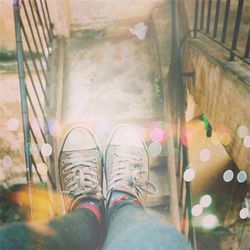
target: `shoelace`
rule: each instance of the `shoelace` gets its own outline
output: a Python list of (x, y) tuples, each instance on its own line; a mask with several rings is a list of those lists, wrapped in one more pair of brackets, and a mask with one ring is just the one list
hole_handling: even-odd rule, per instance
[[(155, 194), (158, 190), (155, 184), (149, 181), (145, 181), (142, 176), (147, 172), (143, 168), (142, 158), (138, 156), (129, 154), (122, 153), (118, 153), (113, 153), (112, 170), (110, 177), (110, 182), (108, 191), (108, 195), (116, 186), (127, 186), (142, 202), (143, 198), (142, 196), (143, 192), (150, 194)], [(152, 188), (152, 190), (149, 189)]]
[(66, 189), (65, 193), (68, 193), (72, 197), (80, 195), (97, 195), (100, 199), (102, 196), (102, 190), (99, 184), (98, 176), (97, 171), (98, 166), (96, 164), (96, 157), (87, 157), (77, 156), (75, 157), (71, 155), (70, 157), (65, 159), (63, 163), (66, 167), (62, 170), (65, 175)]

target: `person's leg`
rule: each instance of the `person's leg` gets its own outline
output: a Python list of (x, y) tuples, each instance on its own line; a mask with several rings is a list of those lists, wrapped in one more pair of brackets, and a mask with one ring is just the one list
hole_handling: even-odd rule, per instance
[(31, 223), (27, 224), (15, 223), (4, 228), (0, 232), (0, 249), (7, 249), (96, 249), (101, 243), (103, 236), (103, 221), (104, 208), (102, 190), (102, 155), (93, 134), (87, 128), (81, 127), (77, 127), (72, 129), (67, 133), (60, 152), (58, 165), (59, 171), (61, 190), (63, 194), (65, 207), (67, 215), (56, 218), (47, 223)]
[(152, 193), (156, 192), (156, 188), (154, 184), (148, 181), (148, 174), (149, 162), (148, 155), (145, 144), (133, 127), (125, 125), (123, 125), (114, 130), (107, 147), (105, 155), (105, 171), (107, 183), (108, 217), (109, 224), (106, 239), (104, 245), (104, 249), (177, 249), (190, 249), (189, 245), (178, 231), (169, 225), (163, 223), (148, 215), (143, 209), (147, 193)]
[(83, 208), (76, 211), (73, 211), (67, 215), (56, 218), (48, 222), (38, 222), (23, 224), (25, 223), (13, 223), (0, 229), (0, 249), (6, 250), (23, 249), (97, 249), (97, 248), (101, 242), (102, 234), (100, 222), (94, 212), (89, 209)]
[(125, 200), (121, 200), (114, 204), (109, 211), (109, 225), (107, 235), (103, 249), (115, 250), (130, 249), (138, 249), (142, 250), (147, 249), (158, 250), (162, 249), (171, 250), (175, 249), (178, 250), (189, 250), (191, 249), (189, 245), (181, 234), (173, 227), (169, 225), (164, 222), (161, 222), (146, 213), (142, 207), (142, 206), (130, 198), (129, 199), (125, 198)]

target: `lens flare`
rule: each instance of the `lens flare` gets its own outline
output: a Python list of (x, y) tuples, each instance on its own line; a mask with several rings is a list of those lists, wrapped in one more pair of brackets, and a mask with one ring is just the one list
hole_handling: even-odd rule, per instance
[(244, 138), (248, 135), (248, 128), (246, 126), (242, 125), (237, 128), (237, 133), (238, 137), (243, 139)]
[(42, 145), (41, 148), (41, 152), (43, 156), (50, 156), (52, 153), (52, 148), (50, 144), (46, 143)]
[(247, 148), (250, 148), (250, 136), (246, 136), (243, 141), (243, 145)]
[(37, 169), (39, 174), (44, 176), (45, 175), (47, 174), (48, 168), (46, 164), (41, 162), (42, 163), (37, 164)]
[(11, 167), (13, 163), (12, 159), (9, 155), (5, 155), (2, 160), (2, 165), (7, 168)]
[(157, 127), (156, 127), (152, 129), (150, 133), (151, 140), (155, 142), (162, 142), (164, 138), (164, 133), (162, 129)]
[(7, 130), (12, 131), (16, 131), (18, 129), (19, 123), (18, 119), (14, 118), (12, 118), (8, 120), (6, 124), (7, 128)]
[(207, 194), (208, 195), (203, 195), (200, 199), (200, 203), (203, 208), (206, 208), (210, 206), (212, 202), (212, 197), (211, 196)]
[(223, 175), (223, 179), (225, 182), (229, 182), (232, 181), (233, 177), (234, 179), (234, 174), (232, 170), (226, 170)]
[(216, 216), (212, 214), (207, 214), (209, 215), (205, 215), (202, 219), (202, 226), (207, 229), (212, 229), (218, 226), (219, 222), (217, 216)]
[(237, 175), (237, 181), (240, 183), (242, 183), (246, 181), (247, 179), (247, 173), (244, 171), (240, 171)]
[(249, 209), (247, 208), (242, 208), (239, 213), (239, 215), (241, 219), (245, 219), (249, 217)]
[(152, 142), (149, 146), (149, 153), (154, 156), (156, 156), (160, 155), (160, 154), (162, 150), (162, 145), (158, 142)]
[(190, 182), (194, 179), (195, 175), (195, 173), (194, 169), (190, 168), (189, 168), (187, 169), (186, 169), (183, 175), (183, 177), (186, 182)]
[(208, 161), (211, 157), (211, 153), (209, 149), (205, 148), (201, 150), (200, 155), (200, 159), (203, 163), (204, 162)]
[(220, 140), (223, 145), (227, 145), (231, 143), (231, 137), (229, 133), (225, 132), (220, 135)]
[(211, 141), (213, 143), (211, 144), (218, 145), (220, 144), (219, 136), (217, 132), (216, 132), (212, 133)]
[(30, 154), (34, 155), (33, 156), (39, 153), (40, 149), (39, 145), (34, 143), (30, 143), (29, 146), (29, 150)]
[(192, 211), (191, 211), (193, 216), (200, 216), (201, 215), (203, 211), (203, 207), (199, 204), (195, 204), (197, 205), (193, 206)]

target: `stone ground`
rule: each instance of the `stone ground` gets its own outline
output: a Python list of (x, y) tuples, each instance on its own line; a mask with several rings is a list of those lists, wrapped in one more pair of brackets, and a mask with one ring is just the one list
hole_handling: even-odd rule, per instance
[[(142, 133), (149, 147), (153, 142), (150, 133), (153, 127), (158, 127), (164, 129), (164, 122), (162, 101), (157, 88), (160, 88), (156, 82), (160, 78), (155, 71), (156, 66), (155, 64), (152, 46), (155, 46), (150, 26), (145, 39), (140, 40), (133, 35), (129, 34), (123, 37), (105, 37), (100, 31), (90, 35), (83, 32), (75, 32), (71, 38), (66, 41), (66, 56), (64, 74), (62, 111), (60, 123), (67, 127), (78, 124), (85, 124), (92, 128), (98, 137), (102, 147), (104, 149), (108, 134), (116, 125), (122, 123), (130, 123), (135, 124)], [(148, 202), (148, 206), (157, 206), (158, 215), (162, 217), (165, 210), (165, 220), (168, 213), (169, 197), (167, 171), (162, 162), (165, 157), (164, 149), (158, 157), (151, 151), (151, 163), (150, 180), (157, 184), (159, 191), (158, 195), (149, 197)]]

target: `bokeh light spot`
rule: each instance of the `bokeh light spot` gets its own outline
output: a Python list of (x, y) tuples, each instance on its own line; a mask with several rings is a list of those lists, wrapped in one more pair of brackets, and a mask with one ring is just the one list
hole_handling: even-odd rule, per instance
[(210, 206), (212, 202), (212, 197), (211, 196), (207, 194), (208, 195), (203, 195), (200, 199), (200, 203), (203, 208), (206, 208)]
[(202, 214), (203, 210), (202, 206), (199, 204), (197, 204), (193, 206), (192, 211), (191, 211), (193, 216), (200, 216)]
[(230, 144), (231, 140), (231, 137), (229, 133), (225, 132), (220, 135), (220, 140), (223, 145), (227, 145)]
[(242, 183), (246, 181), (247, 179), (247, 173), (244, 171), (240, 171), (237, 175), (237, 181), (240, 183)]
[(6, 124), (8, 132), (9, 131), (15, 131), (17, 130), (19, 125), (19, 121), (15, 118), (12, 118), (8, 120)]
[(39, 145), (34, 143), (30, 143), (29, 146), (29, 150), (30, 154), (34, 155), (33, 156), (39, 153), (40, 149)]
[(250, 136), (246, 136), (243, 141), (243, 145), (247, 148), (250, 148)]
[(160, 142), (162, 141), (164, 137), (164, 133), (162, 129), (157, 127), (156, 127), (152, 129), (150, 133), (151, 140), (155, 142)]
[(249, 209), (247, 208), (242, 208), (239, 213), (239, 215), (241, 219), (245, 219), (249, 217)]
[(212, 229), (218, 226), (219, 222), (217, 216), (216, 216), (212, 214), (207, 214), (209, 215), (205, 215), (202, 219), (202, 226), (207, 229)]
[(63, 136), (63, 129), (62, 125), (60, 125), (57, 121), (51, 120), (48, 123), (48, 129), (50, 134), (55, 137), (59, 137)]
[(11, 167), (13, 163), (12, 159), (9, 155), (5, 155), (2, 160), (2, 165), (7, 168)]
[(194, 169), (190, 168), (189, 168), (187, 169), (186, 169), (183, 175), (183, 177), (186, 182), (190, 182), (194, 179), (195, 175), (195, 173)]
[(149, 146), (149, 153), (154, 156), (157, 156), (161, 153), (162, 149), (162, 145), (158, 142), (152, 142)]
[(234, 176), (234, 174), (232, 170), (226, 170), (223, 175), (223, 180), (226, 182), (228, 182), (232, 181), (232, 180)]
[(205, 148), (201, 150), (200, 155), (200, 160), (203, 162), (205, 162), (209, 160), (211, 156), (211, 153), (209, 149)]
[(41, 152), (43, 156), (50, 156), (52, 153), (52, 148), (50, 144), (44, 143), (46, 144), (42, 144), (41, 148)]
[(212, 133), (211, 140), (211, 142), (215, 145), (219, 145), (220, 143), (219, 136), (217, 132), (213, 132), (215, 133)]
[(238, 127), (237, 130), (237, 134), (239, 138), (243, 138), (247, 136), (248, 134), (248, 128), (246, 126), (242, 125)]
[(40, 175), (44, 175), (43, 176), (47, 174), (48, 168), (46, 164), (41, 162), (42, 163), (38, 163), (37, 166), (37, 170)]

